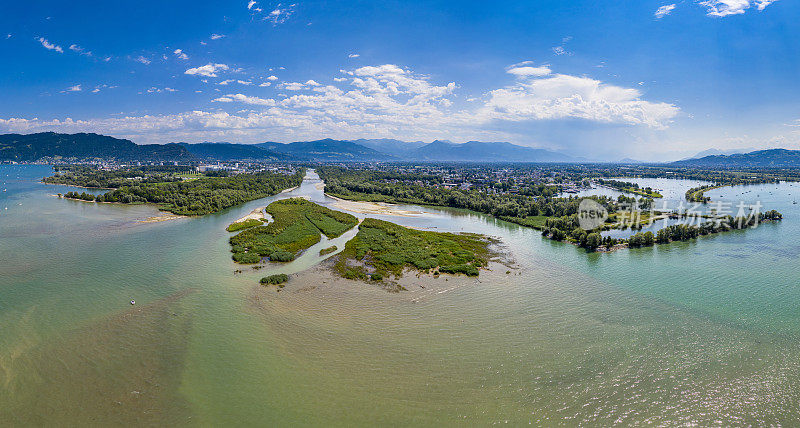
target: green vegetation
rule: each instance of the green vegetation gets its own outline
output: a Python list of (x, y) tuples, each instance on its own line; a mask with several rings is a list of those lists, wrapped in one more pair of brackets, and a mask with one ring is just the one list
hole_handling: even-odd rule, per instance
[(360, 225), (358, 234), (346, 244), (345, 248), (339, 255), (335, 265), (335, 271), (347, 279), (380, 280), (391, 275), (398, 277), (402, 276), (403, 270), (409, 268), (424, 272), (462, 273), (471, 276), (478, 276), (480, 267), (485, 267), (490, 253), (488, 248), (489, 242), (483, 236), (471, 234), (456, 234), (414, 230), (388, 222), (367, 217)]
[(233, 232), (253, 227), (263, 225), (263, 221), (258, 219), (248, 219), (246, 220), (232, 223), (225, 229), (229, 232)]
[(607, 179), (598, 179), (597, 182), (602, 185), (624, 192), (635, 194), (650, 198), (662, 198), (663, 196), (649, 187), (642, 188), (636, 183), (627, 182)]
[[(337, 167), (321, 167), (317, 170), (326, 183), (325, 193), (351, 200), (417, 204), (469, 209), (528, 227), (541, 230), (544, 237), (575, 244), (590, 251), (614, 249), (630, 245), (627, 240), (601, 236), (602, 231), (613, 229), (640, 229), (655, 217), (662, 217), (665, 213), (651, 210), (654, 204), (653, 198), (662, 197), (650, 187), (641, 188), (635, 183), (611, 179), (610, 177), (636, 177), (689, 179), (710, 181), (716, 184), (690, 190), (686, 196), (707, 200), (701, 193), (717, 186), (776, 182), (781, 180), (800, 181), (800, 175), (795, 171), (782, 169), (744, 170), (705, 170), (677, 167), (614, 165), (459, 165), (434, 164), (426, 165), (395, 164), (372, 166), (368, 169), (348, 169)], [(574, 190), (586, 187), (592, 180), (604, 185), (645, 196), (639, 199), (622, 195), (616, 198), (601, 196), (590, 196), (610, 213), (604, 224), (591, 231), (582, 230), (578, 221), (578, 206), (583, 198), (565, 197), (559, 196), (564, 189)], [(669, 231), (669, 242), (688, 237), (731, 230), (707, 225), (695, 231)], [(658, 240), (651, 234), (639, 233), (632, 236), (633, 247), (652, 245)], [(631, 216), (632, 208), (637, 208), (634, 218), (628, 219), (623, 216)], [(710, 214), (700, 218), (711, 219)]]
[(293, 260), (299, 252), (308, 248), (320, 241), (321, 233), (330, 238), (336, 238), (359, 223), (358, 219), (351, 215), (326, 208), (301, 198), (292, 198), (273, 202), (265, 209), (274, 218), (271, 223), (246, 229), (230, 238), (232, 257), (237, 263), (257, 263), (266, 256), (272, 261), (284, 262)]
[(64, 193), (63, 197), (70, 199), (74, 199), (86, 201), (94, 202), (96, 197), (92, 194), (84, 192), (80, 193), (73, 191)]
[(193, 174), (193, 168), (189, 166), (175, 166), (171, 165), (163, 166), (152, 166), (128, 167), (109, 171), (88, 166), (70, 165), (54, 167), (55, 175), (42, 179), (45, 184), (61, 184), (79, 187), (113, 189), (135, 184), (171, 182), (181, 181), (183, 176)]
[(263, 278), (259, 281), (263, 285), (277, 285), (281, 288), (283, 288), (284, 284), (288, 281), (289, 277), (285, 274), (275, 274)]
[(705, 192), (719, 188), (723, 187), (723, 185), (704, 185), (698, 187), (692, 188), (688, 190), (685, 195), (686, 200), (690, 202), (708, 203), (711, 198), (704, 195)]
[(338, 248), (336, 245), (330, 247), (322, 249), (319, 251), (319, 255), (322, 256), (335, 252)]
[(300, 170), (294, 174), (266, 173), (242, 174), (230, 176), (208, 177), (186, 181), (175, 175), (187, 172), (187, 167), (158, 166), (129, 168), (113, 171), (105, 171), (84, 167), (71, 167), (60, 169), (58, 174), (44, 179), (46, 183), (71, 185), (87, 187), (117, 188), (93, 199), (99, 202), (134, 203), (151, 203), (158, 204), (161, 210), (168, 211), (178, 215), (203, 215), (215, 212), (256, 199), (274, 195), (285, 189), (297, 186), (302, 182), (304, 171)]

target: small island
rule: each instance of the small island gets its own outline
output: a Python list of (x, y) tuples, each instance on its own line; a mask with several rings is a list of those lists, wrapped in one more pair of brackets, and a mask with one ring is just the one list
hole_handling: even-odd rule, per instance
[(492, 254), (488, 247), (494, 242), (482, 235), (444, 233), (411, 229), (389, 222), (367, 217), (360, 225), (358, 234), (346, 244), (344, 249), (338, 256), (333, 267), (334, 271), (344, 278), (377, 281), (393, 277), (400, 278), (406, 269), (437, 275), (442, 273), (478, 276), (479, 270), (486, 267)]
[(272, 216), (273, 221), (265, 225), (252, 224), (246, 227), (236, 235), (230, 238), (232, 257), (235, 262), (243, 264), (255, 264), (266, 258), (274, 262), (287, 262), (293, 260), (302, 251), (319, 242), (323, 234), (328, 238), (335, 238), (357, 225), (359, 221), (355, 216), (326, 208), (302, 198), (292, 198), (275, 201), (266, 207), (266, 212)]

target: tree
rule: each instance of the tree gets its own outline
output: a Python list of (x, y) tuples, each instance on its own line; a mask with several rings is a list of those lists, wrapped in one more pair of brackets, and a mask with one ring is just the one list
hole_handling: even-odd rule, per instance
[(603, 239), (599, 233), (594, 232), (590, 233), (586, 236), (585, 247), (589, 250), (595, 251), (602, 243)]

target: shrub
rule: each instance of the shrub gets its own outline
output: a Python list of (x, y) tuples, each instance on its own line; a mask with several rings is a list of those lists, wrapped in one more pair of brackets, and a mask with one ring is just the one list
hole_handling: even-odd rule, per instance
[(263, 285), (278, 285), (286, 283), (289, 280), (288, 275), (284, 274), (275, 274), (263, 278), (259, 281)]
[(270, 261), (283, 262), (288, 262), (294, 260), (295, 257), (293, 253), (287, 252), (289, 251), (278, 250), (269, 255)]
[(226, 229), (229, 232), (233, 232), (253, 227), (262, 225), (264, 223), (260, 220), (256, 219), (249, 219), (239, 222), (235, 222), (229, 225)]

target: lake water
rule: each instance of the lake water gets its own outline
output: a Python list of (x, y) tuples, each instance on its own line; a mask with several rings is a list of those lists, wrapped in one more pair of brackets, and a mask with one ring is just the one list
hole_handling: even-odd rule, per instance
[(230, 222), (277, 198), (301, 195), (332, 207), (313, 172), (299, 189), (204, 217), (145, 224), (136, 221), (158, 214), (150, 205), (126, 206), (62, 200), (51, 195), (75, 189), (38, 183), (51, 169), (43, 166), (0, 166), (0, 426), (61, 425), (291, 425), (416, 424), (422, 425), (513, 424), (611, 425), (615, 424), (800, 425), (800, 278), (798, 271), (800, 219), (800, 185), (763, 185), (718, 189), (707, 194), (717, 199), (758, 198), (766, 208), (782, 211), (785, 221), (687, 242), (607, 254), (588, 254), (571, 245), (542, 239), (538, 232), (467, 211), (405, 207), (426, 212), (419, 216), (379, 218), (431, 230), (479, 232), (500, 238), (519, 267), (511, 274), (486, 272), (473, 284), (409, 299), (409, 293), (392, 293), (357, 281), (347, 290), (327, 289), (324, 283), (302, 284), (291, 281), (281, 293), (256, 285), (258, 278), (274, 272), (300, 273), (319, 262), (316, 250), (335, 244), (341, 248), (355, 230), (331, 243), (323, 241), (293, 263), (235, 274), (224, 229)]

